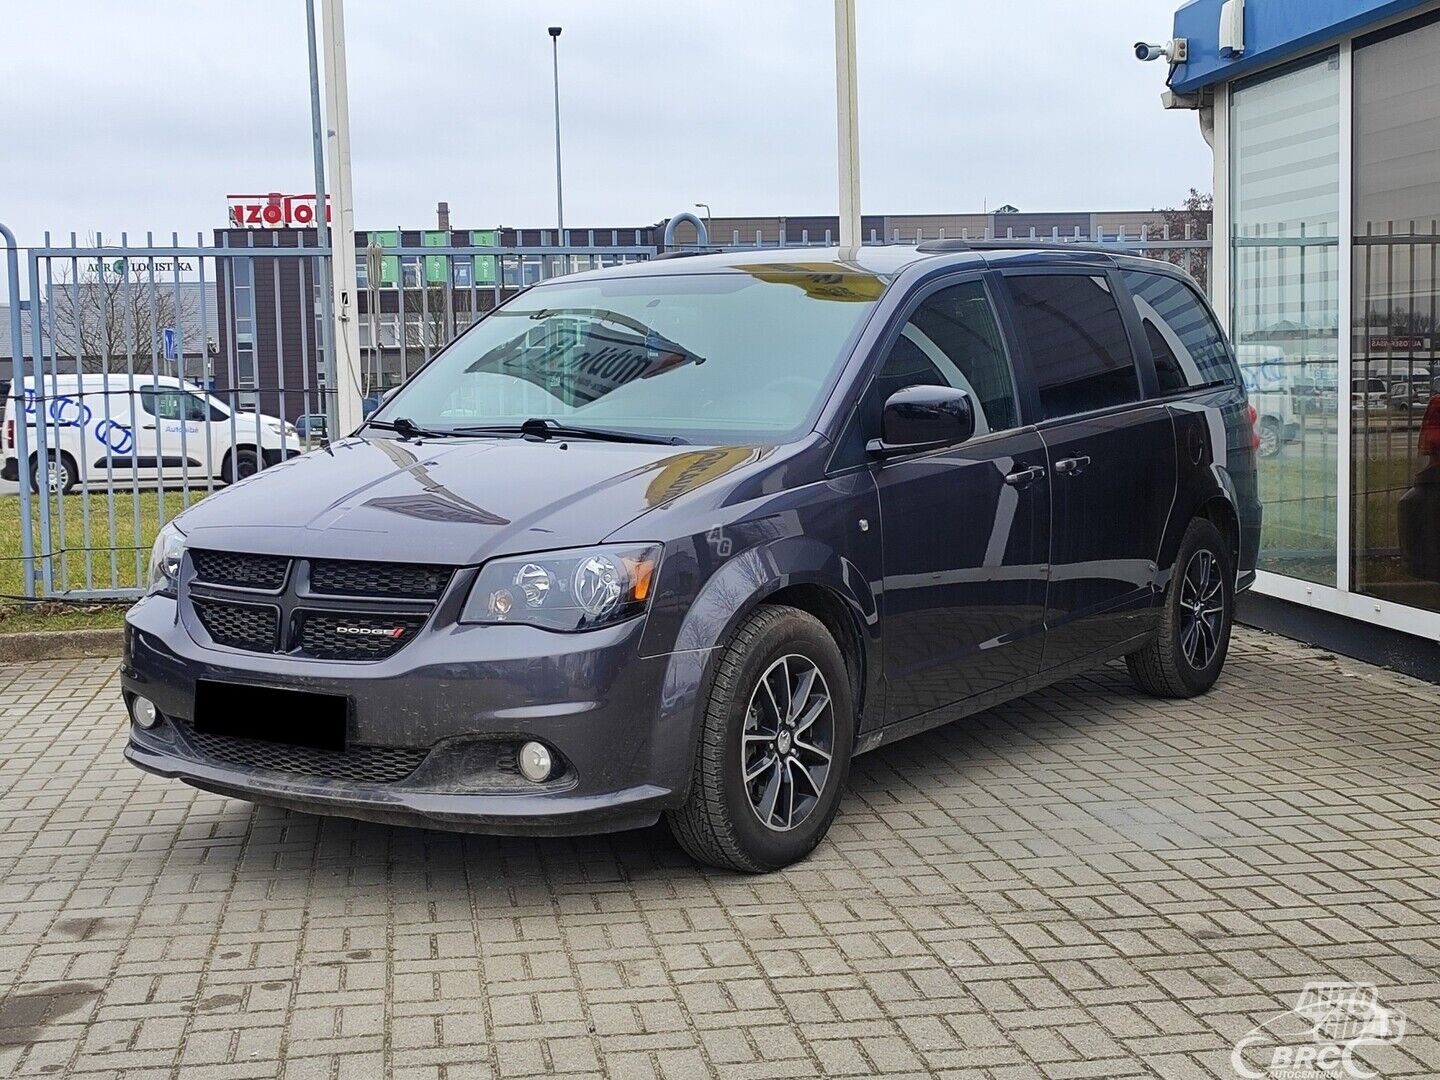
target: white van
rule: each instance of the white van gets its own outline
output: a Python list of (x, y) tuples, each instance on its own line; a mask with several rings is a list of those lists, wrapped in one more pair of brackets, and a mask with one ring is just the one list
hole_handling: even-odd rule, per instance
[[(132, 479), (194, 482), (215, 479), (230, 483), (303, 450), (294, 427), (281, 419), (232, 408), (200, 387), (166, 375), (91, 374), (44, 376), (44, 423), (50, 467), (48, 490), (68, 493), (78, 485), (92, 490)], [(23, 417), (30, 460), (25, 469), (36, 491), (40, 490), (38, 458), (37, 403), (32, 378), (15, 383), (7, 405), (3, 438), (4, 464), (0, 476), (13, 481), (20, 479), (17, 422)]]
[(1273, 457), (1279, 454), (1285, 444), (1297, 440), (1302, 426), (1295, 407), (1295, 390), (1302, 364), (1288, 359), (1283, 348), (1242, 343), (1236, 347), (1237, 360), (1250, 405), (1256, 410), (1256, 433), (1260, 441), (1258, 452), (1261, 457)]

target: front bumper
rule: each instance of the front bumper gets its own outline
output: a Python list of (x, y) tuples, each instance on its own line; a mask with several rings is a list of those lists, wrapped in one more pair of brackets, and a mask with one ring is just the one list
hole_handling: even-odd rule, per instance
[[(695, 699), (689, 676), (676, 682), (676, 671), (697, 670), (693, 656), (642, 658), (638, 648), (644, 620), (582, 634), (559, 634), (524, 626), (429, 627), (390, 658), (373, 662), (320, 661), (202, 646), (187, 631), (174, 599), (156, 595), (139, 602), (127, 616), (122, 686), (127, 702), (138, 693), (152, 700), (165, 719), (150, 732), (132, 725), (125, 758), (141, 769), (228, 796), (302, 811), (386, 822), (492, 833), (574, 834), (643, 827), (682, 799), (693, 759)], [(199, 679), (341, 694), (350, 699), (346, 752), (332, 755), (246, 739), (222, 740), (194, 732), (195, 684)], [(537, 785), (526, 780), (513, 768), (513, 748), (530, 739), (544, 742), (562, 764), (556, 776)], [(419, 761), (418, 766), (376, 781), (369, 762)]]

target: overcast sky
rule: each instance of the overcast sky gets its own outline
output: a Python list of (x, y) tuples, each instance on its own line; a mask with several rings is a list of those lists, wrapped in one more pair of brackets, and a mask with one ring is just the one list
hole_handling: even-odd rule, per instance
[[(448, 199), (457, 226), (552, 225), (554, 213), (549, 24), (564, 25), (560, 48), (567, 221), (572, 227), (648, 224), (703, 200), (717, 214), (834, 213), (836, 208), (832, 4), (823, 0), (351, 0), (346, 9), (357, 223), (360, 227), (429, 226), (437, 199)], [(224, 224), (226, 193), (313, 189), (303, 0), (67, 0), (56, 4), (7, 2), (0, 44), (0, 217), (26, 244), (52, 232), (193, 234)], [(1193, 113), (1161, 110), (1164, 64), (1135, 62), (1131, 42), (1167, 39), (1176, 0), (857, 0), (863, 207), (866, 213), (965, 212), (1009, 202), (1024, 210), (1140, 209), (1179, 203), (1190, 186), (1210, 188), (1210, 156)]]

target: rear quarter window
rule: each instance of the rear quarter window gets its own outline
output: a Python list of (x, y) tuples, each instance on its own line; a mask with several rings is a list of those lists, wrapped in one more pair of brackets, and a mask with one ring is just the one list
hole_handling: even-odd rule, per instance
[(1192, 288), (1177, 278), (1140, 271), (1125, 270), (1122, 277), (1135, 302), (1154, 361), (1161, 394), (1203, 386), (1237, 382), (1238, 378), (1217, 325)]

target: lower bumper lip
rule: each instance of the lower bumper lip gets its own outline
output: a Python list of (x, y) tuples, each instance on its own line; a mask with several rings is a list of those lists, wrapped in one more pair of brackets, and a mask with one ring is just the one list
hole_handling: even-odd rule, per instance
[(124, 757), (139, 769), (167, 778), (175, 778), (213, 793), (309, 813), (326, 814), (411, 826), (437, 825), (451, 829), (495, 834), (570, 835), (653, 825), (664, 807), (673, 802), (673, 791), (650, 783), (599, 794), (570, 794), (566, 793), (481, 795), (412, 789), (399, 785), (373, 785), (317, 780), (257, 770), (240, 770), (194, 760), (130, 741)]

